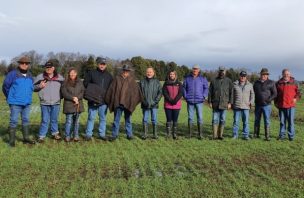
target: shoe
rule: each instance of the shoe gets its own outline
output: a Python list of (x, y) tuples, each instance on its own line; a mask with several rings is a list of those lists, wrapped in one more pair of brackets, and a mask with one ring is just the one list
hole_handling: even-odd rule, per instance
[(289, 141), (293, 141), (294, 139), (293, 138), (289, 138)]
[(223, 140), (225, 138), (221, 137), (218, 137), (219, 140)]
[(59, 132), (54, 135), (53, 136), (54, 139), (57, 140), (61, 140), (61, 136), (59, 134)]
[(117, 138), (117, 136), (112, 137), (114, 136), (110, 137), (109, 140), (110, 142), (114, 142)]
[(79, 142), (80, 141), (78, 137), (74, 137), (76, 138), (73, 138), (74, 143), (75, 142)]
[(243, 137), (242, 139), (246, 141), (250, 140), (250, 138), (248, 137)]
[(68, 137), (65, 137), (64, 141), (66, 142), (70, 142), (72, 140)]
[(92, 141), (92, 137), (90, 136), (86, 136), (85, 139), (85, 141)]
[(278, 138), (277, 136), (277, 140), (280, 141), (284, 141), (284, 138), (279, 136)]
[(133, 140), (135, 138), (132, 136), (127, 136), (128, 141), (129, 140)]
[(45, 139), (43, 138), (38, 138), (37, 142), (40, 143), (44, 143), (45, 141)]
[(233, 136), (232, 139), (236, 140), (237, 138), (238, 140), (238, 136)]
[(99, 136), (98, 139), (103, 141), (107, 141), (108, 140), (107, 137), (103, 136)]

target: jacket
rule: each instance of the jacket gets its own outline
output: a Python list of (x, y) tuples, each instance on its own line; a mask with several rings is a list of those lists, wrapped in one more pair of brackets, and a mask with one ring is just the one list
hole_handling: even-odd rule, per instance
[(183, 84), (183, 95), (186, 101), (191, 104), (203, 103), (206, 98), (207, 98), (208, 94), (208, 82), (206, 78), (200, 75), (195, 78), (194, 78), (192, 74), (188, 74), (190, 75), (185, 76)]
[(276, 107), (281, 108), (288, 108), (295, 107), (295, 104), (294, 99), (295, 99), (299, 100), (301, 97), (301, 95), (298, 83), (294, 78), (290, 78), (290, 80), (286, 82), (283, 78), (276, 82), (277, 94), (277, 96), (274, 101)]
[(275, 99), (277, 95), (277, 90), (274, 81), (267, 79), (269, 80), (267, 80), (263, 82), (261, 80), (257, 80), (254, 84), (253, 89), (254, 87), (255, 97), (255, 104), (261, 106), (265, 106), (271, 104), (271, 101)]
[(182, 102), (181, 100), (183, 93), (183, 87), (182, 83), (177, 80), (173, 82), (168, 80), (164, 82), (163, 89), (162, 88), (164, 99), (164, 108), (169, 109), (181, 109)]
[(132, 76), (130, 76), (124, 79), (121, 75), (117, 75), (112, 82), (106, 94), (105, 101), (108, 105), (110, 112), (112, 112), (118, 107), (122, 106), (126, 109), (132, 113), (135, 109), (138, 104), (142, 101), (142, 97), (140, 89), (137, 82), (135, 80)]
[(233, 102), (232, 100), (233, 109), (250, 109), (253, 104), (254, 106), (254, 94), (253, 85), (248, 81), (244, 82), (244, 83), (242, 86), (239, 82), (239, 80), (238, 80), (233, 83)]
[(86, 88), (84, 98), (88, 100), (88, 105), (91, 106), (97, 106), (101, 105), (105, 103), (104, 100), (106, 93), (113, 79), (112, 75), (106, 70), (102, 71), (98, 68), (96, 70), (92, 70), (88, 72), (84, 79), (83, 83), (85, 88)]
[(33, 79), (31, 74), (28, 70), (25, 77), (18, 69), (15, 69), (7, 74), (6, 78), (5, 78), (2, 86), (2, 90), (6, 98), (8, 104), (13, 105), (30, 105), (32, 102), (32, 94), (34, 89), (33, 84)]
[[(54, 76), (51, 78), (50, 79), (46, 73), (42, 73), (37, 76), (34, 82), (34, 91), (37, 92), (40, 100), (40, 104), (43, 105), (56, 105), (60, 104), (61, 97), (60, 92), (61, 84), (63, 83), (64, 79), (60, 74), (54, 73)], [(44, 80), (48, 81), (47, 82), (45, 87), (41, 89), (39, 86), (40, 82)]]
[(229, 78), (225, 77), (224, 78), (216, 77), (216, 78), (212, 80), (210, 84), (209, 91), (208, 102), (212, 104), (212, 108), (215, 109), (217, 109), (224, 110), (228, 108), (228, 103), (232, 104), (233, 98), (233, 86), (232, 82)]
[[(84, 89), (83, 83), (81, 80), (77, 79), (74, 85), (71, 84), (66, 81), (62, 84), (61, 89), (61, 94), (64, 100), (63, 105), (63, 113), (68, 114), (72, 113), (76, 113), (76, 112), (80, 113), (84, 111), (83, 98), (85, 87)], [(79, 102), (79, 106), (78, 108), (75, 104), (73, 100), (73, 97), (77, 97)]]
[(162, 94), (162, 88), (160, 83), (158, 79), (154, 78), (149, 79), (147, 78), (143, 78), (139, 83), (140, 88), (143, 98), (143, 100), (141, 104), (141, 108), (145, 109), (154, 108), (158, 108), (158, 104), (161, 98)]

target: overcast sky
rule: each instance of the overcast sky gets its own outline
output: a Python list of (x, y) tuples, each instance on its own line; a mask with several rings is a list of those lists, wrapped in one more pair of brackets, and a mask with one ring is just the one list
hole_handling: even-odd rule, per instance
[(180, 65), (184, 64), (190, 66), (197, 63), (204, 69), (212, 70), (220, 65), (237, 68), (244, 67), (251, 71), (260, 71), (261, 67), (269, 67), (272, 79), (277, 79), (282, 69), (288, 67), (296, 78), (304, 81), (304, 0), (182, 0), (68, 0), (28, 0), (24, 1), (12, 0), (0, 0), (0, 59), (9, 60), (25, 51), (34, 50), (45, 55), (49, 52), (76, 52), (106, 56), (116, 59), (124, 59), (139, 55), (148, 58), (174, 61)]

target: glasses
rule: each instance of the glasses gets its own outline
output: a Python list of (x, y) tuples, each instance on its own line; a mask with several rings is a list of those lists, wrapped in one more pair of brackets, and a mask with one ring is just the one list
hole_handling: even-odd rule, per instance
[(29, 65), (31, 63), (25, 62), (19, 62), (20, 65)]

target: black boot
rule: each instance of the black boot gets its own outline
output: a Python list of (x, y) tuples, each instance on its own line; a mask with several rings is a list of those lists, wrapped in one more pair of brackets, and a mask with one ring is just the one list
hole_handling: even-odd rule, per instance
[(152, 127), (153, 131), (153, 139), (158, 139), (157, 132), (157, 125), (156, 124), (152, 124), (153, 129)]
[(270, 128), (269, 127), (265, 127), (265, 139), (266, 141), (270, 141)]
[(171, 122), (167, 122), (166, 125), (166, 138), (169, 138), (171, 133), (172, 127), (172, 123)]
[(192, 123), (188, 121), (188, 130), (189, 138), (193, 137), (192, 136), (193, 124), (194, 123)]
[(29, 126), (23, 126), (22, 135), (23, 133), (23, 143), (26, 144), (35, 144), (35, 141), (29, 139)]
[(11, 147), (15, 147), (16, 132), (16, 128), (9, 128), (9, 144)]
[(173, 122), (173, 126), (172, 135), (173, 139), (175, 139), (176, 141), (177, 137), (177, 122)]
[(254, 126), (254, 138), (260, 138), (260, 127), (258, 126)]
[(143, 133), (144, 133), (142, 137), (143, 140), (146, 140), (148, 131), (148, 124), (143, 124)]
[(197, 124), (198, 128), (198, 138), (199, 140), (203, 139), (203, 130), (202, 132), (203, 127), (202, 124), (199, 123)]

